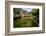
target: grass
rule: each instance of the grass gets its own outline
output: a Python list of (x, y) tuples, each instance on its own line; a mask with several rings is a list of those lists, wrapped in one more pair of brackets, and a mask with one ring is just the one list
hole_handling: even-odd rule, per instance
[(36, 24), (31, 16), (27, 17), (24, 17), (20, 19), (16, 19), (12, 21), (14, 21), (14, 28), (21, 27), (37, 27), (37, 24)]

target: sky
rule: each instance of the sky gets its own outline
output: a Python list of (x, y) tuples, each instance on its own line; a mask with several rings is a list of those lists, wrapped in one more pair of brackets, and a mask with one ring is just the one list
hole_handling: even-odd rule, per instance
[(23, 8), (23, 10), (25, 10), (29, 12), (32, 11), (32, 8)]

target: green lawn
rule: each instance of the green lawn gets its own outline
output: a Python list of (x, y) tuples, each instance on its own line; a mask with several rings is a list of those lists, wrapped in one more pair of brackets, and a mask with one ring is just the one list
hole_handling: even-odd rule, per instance
[(22, 19), (18, 19), (14, 20), (14, 28), (19, 27), (37, 27), (37, 24), (36, 24), (31, 16), (27, 17), (23, 17)]

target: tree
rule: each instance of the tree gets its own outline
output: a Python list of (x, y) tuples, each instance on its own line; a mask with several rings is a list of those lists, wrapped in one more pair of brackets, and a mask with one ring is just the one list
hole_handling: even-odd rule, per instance
[(32, 9), (32, 15), (35, 16), (39, 16), (39, 9)]
[(21, 8), (13, 8), (14, 16), (16, 14), (20, 14)]

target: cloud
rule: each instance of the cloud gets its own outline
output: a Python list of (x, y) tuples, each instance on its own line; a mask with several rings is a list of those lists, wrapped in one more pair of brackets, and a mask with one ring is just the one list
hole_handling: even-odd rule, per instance
[(30, 12), (32, 11), (32, 8), (22, 8), (22, 9), (27, 11)]

